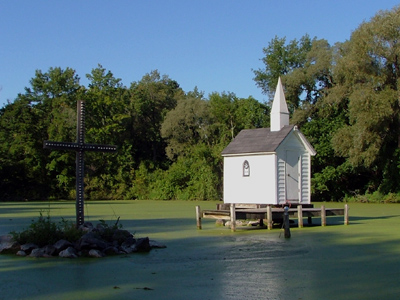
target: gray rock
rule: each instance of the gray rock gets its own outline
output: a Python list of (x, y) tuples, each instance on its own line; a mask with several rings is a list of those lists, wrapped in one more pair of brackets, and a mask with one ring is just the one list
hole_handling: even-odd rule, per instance
[(26, 251), (20, 250), (15, 254), (18, 256), (27, 256), (27, 253), (25, 252)]
[(92, 223), (90, 222), (84, 222), (83, 224), (79, 226), (79, 229), (85, 232), (90, 232), (92, 231), (94, 227)]
[(108, 226), (104, 223), (99, 223), (96, 225), (96, 229), (101, 232), (104, 231), (107, 227)]
[(132, 238), (134, 237), (129, 237), (121, 244), (120, 248), (123, 252), (128, 253), (128, 254), (136, 251), (136, 239)]
[(71, 244), (69, 241), (62, 239), (58, 241), (54, 244), (54, 248), (55, 247), (57, 253), (58, 253), (63, 250), (67, 249), (67, 248), (72, 246), (72, 242)]
[(68, 248), (64, 250), (59, 253), (59, 256), (65, 258), (76, 258), (77, 256), (77, 251), (72, 247), (68, 247)]
[(104, 253), (103, 253), (99, 250), (95, 249), (91, 249), (89, 252), (89, 254), (88, 254), (90, 257), (99, 258), (105, 257)]
[(117, 242), (118, 244), (122, 244), (124, 242), (129, 238), (133, 238), (133, 235), (128, 231), (126, 230), (116, 229), (112, 237), (112, 240)]
[(91, 249), (97, 249), (102, 250), (106, 249), (109, 245), (108, 243), (103, 240), (102, 240), (95, 234), (91, 232), (86, 234), (79, 240), (78, 245), (78, 250)]
[(44, 252), (44, 256), (53, 256), (59, 253), (59, 250), (57, 253), (57, 250), (54, 245), (45, 245), (47, 246), (43, 247)]
[(153, 240), (149, 240), (149, 244), (151, 248), (166, 248), (168, 247), (164, 244), (162, 244), (158, 242)]
[(144, 238), (138, 238), (134, 246), (134, 252), (149, 252), (151, 249), (149, 239), (148, 237)]
[(32, 250), (29, 256), (29, 257), (33, 257), (37, 258), (42, 257), (45, 255), (45, 251), (44, 248), (36, 248)]
[(103, 250), (103, 252), (107, 255), (116, 255), (121, 253), (117, 247), (113, 246), (110, 246)]
[(121, 246), (123, 245), (128, 247), (134, 245), (136, 243), (136, 239), (132, 238), (134, 237), (130, 237), (126, 239), (125, 239), (123, 243), (122, 242)]
[(15, 242), (12, 237), (11, 235), (2, 235), (4, 236), (0, 236), (0, 253), (3, 254), (15, 254), (20, 250), (20, 246), (19, 243)]
[(135, 244), (131, 245), (127, 245), (123, 243), (120, 247), (121, 251), (124, 253), (130, 254), (131, 253), (135, 251), (136, 251)]
[(21, 245), (21, 250), (25, 252), (26, 254), (30, 254), (33, 249), (39, 248), (39, 246), (33, 243), (29, 243)]

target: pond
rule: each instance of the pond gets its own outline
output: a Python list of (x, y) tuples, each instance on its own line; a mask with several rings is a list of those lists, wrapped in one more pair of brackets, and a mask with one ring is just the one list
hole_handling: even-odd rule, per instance
[[(124, 229), (128, 229), (138, 237), (147, 237), (167, 245), (167, 249), (154, 249), (148, 254), (133, 254), (97, 259), (80, 258), (76, 259), (39, 259), (25, 258), (8, 255), (0, 255), (0, 299), (222, 299), (395, 299), (400, 293), (400, 262), (398, 258), (400, 251), (400, 205), (390, 204), (350, 204), (350, 225), (344, 226), (342, 217), (328, 218), (328, 227), (317, 226), (291, 229), (292, 238), (285, 239), (280, 229), (267, 230), (244, 227), (232, 233), (229, 228), (215, 225), (215, 220), (203, 219), (203, 230), (196, 230), (195, 206), (199, 205), (205, 209), (214, 209), (216, 202), (153, 201), (98, 201), (85, 203), (86, 221), (97, 222), (100, 218), (112, 224), (119, 217)], [(40, 212), (50, 215), (55, 220), (63, 218), (74, 220), (75, 207), (73, 202), (28, 202), (24, 203), (0, 203), (0, 235), (28, 227), (32, 219), (36, 219)], [(343, 207), (342, 203), (323, 203), (327, 207)], [(312, 223), (319, 225), (319, 218)]]

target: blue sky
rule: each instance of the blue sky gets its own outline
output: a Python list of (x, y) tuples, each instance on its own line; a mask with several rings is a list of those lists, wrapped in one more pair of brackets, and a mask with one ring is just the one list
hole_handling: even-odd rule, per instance
[(81, 79), (81, 84), (87, 86), (86, 74), (99, 64), (109, 70), (127, 86), (132, 82), (138, 81), (147, 73), (155, 69), (177, 81), (185, 92), (190, 91), (196, 86), (207, 95), (212, 92), (233, 92), (239, 97), (251, 96), (261, 101), (269, 100), (254, 83), (252, 69), (261, 68), (262, 49), (276, 36), (285, 37), (289, 40), (301, 38), (304, 34), (328, 40), (332, 44), (349, 39), (352, 32), (364, 21), (368, 21), (380, 10), (392, 9), (400, 1), (388, 0), (290, 0), (271, 1), (267, 0), (175, 0), (133, 1), (123, 0), (105, 1), (97, 0), (17, 1), (0, 1), (0, 108), (9, 100), (13, 101), (29, 84), (37, 69), (47, 72), (50, 67), (73, 68)]

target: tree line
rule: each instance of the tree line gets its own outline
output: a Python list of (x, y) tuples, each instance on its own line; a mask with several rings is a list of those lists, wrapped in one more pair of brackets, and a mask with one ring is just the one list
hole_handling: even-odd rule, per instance
[[(108, 70), (99, 65), (86, 75), (89, 82), (87, 87), (80, 84), (80, 78), (72, 68), (51, 68), (45, 72), (37, 70), (28, 88), (0, 110), (0, 200), (71, 199), (75, 197), (75, 153), (43, 149), (43, 140), (64, 141), (76, 141), (76, 103), (78, 99), (86, 101), (86, 142), (118, 145), (117, 154), (86, 153), (85, 193), (88, 199), (222, 199), (223, 162), (220, 152), (243, 129), (269, 127), (270, 103), (261, 103), (252, 97), (239, 98), (232, 92), (214, 92), (206, 96), (196, 88), (192, 91), (183, 91), (178, 82), (154, 70), (127, 87)], [(352, 34), (349, 40), (331, 45), (324, 39), (312, 38), (307, 35), (291, 41), (278, 37), (273, 38), (263, 50), (263, 67), (254, 71), (254, 82), (271, 98), (280, 75), (291, 115), (291, 123), (298, 125), (318, 152), (312, 163), (312, 200), (339, 200), (348, 195), (379, 192), (385, 194), (399, 192), (400, 145), (400, 79), (400, 7), (391, 10), (378, 12), (369, 22), (363, 22)]]

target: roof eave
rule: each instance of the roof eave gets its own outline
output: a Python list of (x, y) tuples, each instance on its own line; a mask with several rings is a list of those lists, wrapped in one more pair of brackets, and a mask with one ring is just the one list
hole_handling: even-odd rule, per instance
[(220, 154), (224, 157), (242, 156), (247, 156), (252, 155), (250, 156), (259, 155), (269, 155), (276, 154), (276, 152), (274, 151), (272, 152), (256, 152), (240, 153), (232, 153)]
[(310, 154), (311, 156), (315, 156), (317, 153), (316, 151), (309, 142), (302, 132), (298, 130), (297, 126), (294, 126), (293, 130), (297, 135), (300, 139)]

